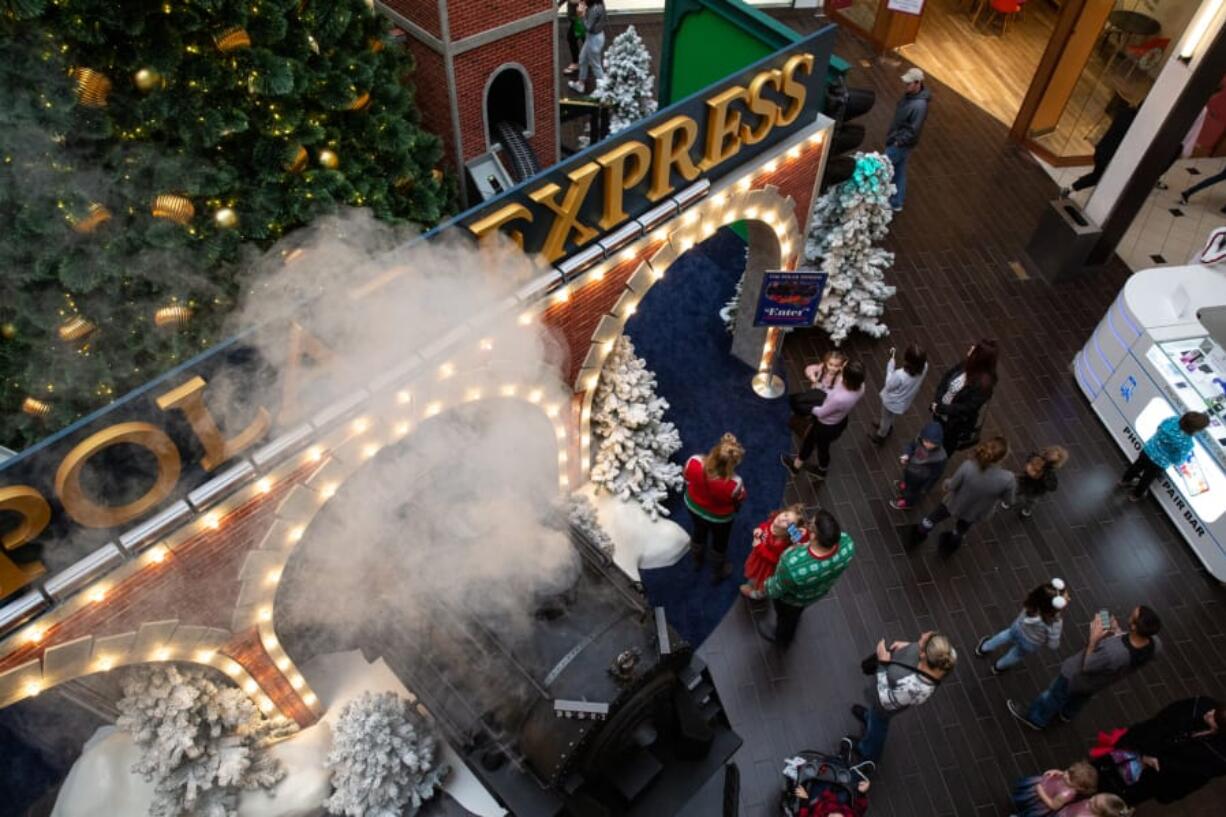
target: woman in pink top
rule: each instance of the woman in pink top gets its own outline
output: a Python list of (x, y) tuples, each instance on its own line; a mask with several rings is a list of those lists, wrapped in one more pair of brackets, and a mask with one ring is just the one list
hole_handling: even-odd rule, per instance
[(818, 479), (825, 479), (830, 461), (830, 446), (846, 429), (848, 414), (865, 393), (864, 385), (865, 375), (863, 367), (859, 362), (850, 362), (843, 368), (841, 380), (831, 388), (822, 404), (811, 409), (814, 418), (804, 436), (798, 454), (794, 457), (787, 454), (781, 455), (780, 461), (793, 477), (797, 475), (816, 446), (818, 456), (818, 465), (814, 473)]

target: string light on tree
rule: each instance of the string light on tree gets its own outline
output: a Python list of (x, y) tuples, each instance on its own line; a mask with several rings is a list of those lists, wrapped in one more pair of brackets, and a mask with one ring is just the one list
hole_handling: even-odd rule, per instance
[(239, 221), (238, 216), (234, 209), (227, 207), (221, 207), (214, 212), (213, 219), (216, 225), (222, 229), (231, 229), (237, 226)]

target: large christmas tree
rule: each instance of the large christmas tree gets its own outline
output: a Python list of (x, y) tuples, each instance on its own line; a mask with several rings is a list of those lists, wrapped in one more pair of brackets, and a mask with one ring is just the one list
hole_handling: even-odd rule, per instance
[(449, 184), (434, 168), (442, 152), (438, 140), (420, 128), (411, 87), (404, 82), (412, 67), (408, 53), (387, 37), (387, 23), (360, 0), (0, 0), (0, 249), (0, 444), (21, 448), (218, 341), (221, 322), (245, 290), (244, 256), (338, 205), (369, 207), (381, 220), (439, 221), (450, 199)]

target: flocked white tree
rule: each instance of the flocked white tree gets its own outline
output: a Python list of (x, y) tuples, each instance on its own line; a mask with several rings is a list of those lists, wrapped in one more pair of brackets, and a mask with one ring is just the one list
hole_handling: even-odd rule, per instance
[(347, 704), (341, 712), (333, 734), (333, 743), (324, 765), (330, 770), (334, 792), (323, 804), (330, 813), (350, 817), (398, 817), (416, 814), (421, 805), (436, 793), (449, 769), (437, 761), (437, 741), (424, 719), (414, 709), (411, 703), (392, 692), (375, 693), (367, 691)]
[(654, 78), (651, 72), (651, 57), (646, 46), (632, 24), (622, 33), (615, 38), (605, 54), (605, 76), (598, 80), (593, 98), (610, 106), (610, 133), (615, 133), (655, 112), (657, 105), (653, 89)]
[(681, 448), (681, 441), (676, 427), (663, 419), (669, 403), (656, 394), (656, 379), (643, 360), (637, 357), (630, 339), (622, 334), (607, 358), (593, 402), (592, 425), (598, 446), (591, 477), (593, 483), (624, 501), (637, 500), (653, 519), (669, 514), (662, 504), (670, 490), (679, 490), (684, 484), (680, 466), (670, 461), (670, 456)]
[(569, 523), (582, 532), (607, 556), (612, 557), (615, 551), (615, 544), (607, 532), (600, 523), (595, 505), (586, 495), (577, 492), (569, 494), (567, 501)]
[(828, 277), (816, 324), (827, 331), (837, 347), (854, 328), (878, 338), (888, 333), (888, 328), (878, 320), (884, 311), (884, 302), (895, 294), (896, 288), (885, 283), (884, 272), (893, 264), (894, 254), (875, 245), (887, 236), (892, 214), (889, 204), (893, 171), (889, 160), (880, 153), (857, 153), (855, 170), (851, 178), (826, 192), (815, 202), (805, 245), (805, 257), (809, 265), (827, 272)]
[(170, 664), (149, 664), (126, 670), (121, 682), (123, 696), (118, 702), (117, 727), (130, 734), (142, 754), (131, 770), (156, 783), (150, 817), (235, 817), (240, 790), (270, 789), (286, 775), (283, 766), (263, 750), (268, 740), (295, 731), (293, 722), (275, 722), (265, 718), (242, 690), (218, 681), (207, 671)]

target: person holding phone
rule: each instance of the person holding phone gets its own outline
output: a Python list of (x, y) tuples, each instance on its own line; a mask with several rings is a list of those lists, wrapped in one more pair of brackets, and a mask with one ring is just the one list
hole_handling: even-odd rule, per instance
[(821, 510), (816, 515), (813, 526), (815, 537), (807, 544), (795, 544), (783, 553), (773, 574), (765, 583), (764, 588), (767, 596), (772, 600), (776, 619), (774, 627), (770, 628), (759, 625), (759, 634), (785, 649), (793, 640), (803, 611), (826, 595), (851, 562), (855, 552), (855, 546), (850, 536), (844, 532), (835, 517), (827, 511)]
[(809, 524), (806, 520), (804, 506), (798, 503), (783, 509), (774, 511), (754, 530), (751, 550), (745, 564), (744, 571), (747, 580), (740, 588), (741, 595), (753, 600), (765, 599), (765, 583), (774, 573), (781, 556), (789, 546), (802, 544), (807, 545), (810, 539)]
[(1153, 609), (1142, 605), (1131, 610), (1127, 632), (1120, 628), (1118, 622), (1104, 609), (1091, 620), (1087, 647), (1063, 662), (1059, 673), (1046, 690), (1036, 697), (1026, 710), (1012, 698), (1007, 701), (1008, 710), (1018, 720), (1035, 731), (1045, 729), (1057, 715), (1063, 722), (1069, 722), (1093, 695), (1128, 676), (1152, 660), (1162, 648), (1157, 635), (1161, 628), (1161, 621)]
[(910, 408), (928, 371), (927, 356), (925, 351), (917, 345), (911, 344), (904, 350), (902, 367), (897, 366), (895, 348), (890, 349), (886, 367), (884, 384), (879, 394), (882, 403), (882, 407), (879, 425), (875, 432), (870, 432), (869, 436), (873, 443), (879, 445), (883, 443), (892, 431), (896, 420)]

